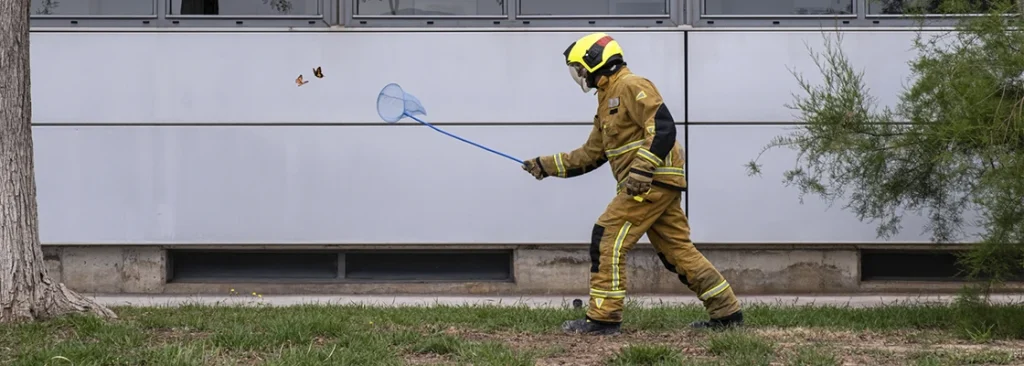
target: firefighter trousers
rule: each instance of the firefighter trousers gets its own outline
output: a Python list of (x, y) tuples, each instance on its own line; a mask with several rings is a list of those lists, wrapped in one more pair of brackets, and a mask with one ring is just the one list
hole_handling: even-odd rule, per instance
[(729, 284), (719, 272), (695, 247), (690, 239), (690, 231), (687, 218), (681, 207), (681, 192), (654, 186), (641, 202), (626, 194), (618, 194), (608, 206), (595, 225), (592, 234), (590, 250), (591, 264), (590, 299), (587, 317), (596, 322), (621, 323), (626, 290), (626, 254), (638, 241), (646, 233), (665, 267), (678, 274), (681, 281), (697, 295), (712, 318), (724, 317), (740, 310), (740, 305)]

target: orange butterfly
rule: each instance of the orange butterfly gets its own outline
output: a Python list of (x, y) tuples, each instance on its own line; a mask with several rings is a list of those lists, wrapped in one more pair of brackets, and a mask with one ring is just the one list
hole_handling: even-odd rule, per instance
[(299, 75), (295, 81), (297, 85), (298, 86), (300, 87), (305, 84), (309, 82), (308, 81), (304, 81), (302, 75)]

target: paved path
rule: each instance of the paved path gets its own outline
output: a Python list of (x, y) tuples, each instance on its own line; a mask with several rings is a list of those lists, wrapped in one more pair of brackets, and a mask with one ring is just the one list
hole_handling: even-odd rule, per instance
[[(186, 304), (229, 305), (251, 305), (264, 304), (274, 306), (284, 306), (306, 304), (357, 304), (383, 306), (428, 306), (437, 304), (450, 305), (489, 305), (547, 307), (571, 306), (573, 299), (580, 298), (586, 301), (585, 297), (541, 296), (371, 296), (367, 295), (337, 296), (323, 296), (279, 295), (257, 296), (250, 294), (232, 296), (188, 295), (146, 295), (136, 296), (114, 295), (90, 295), (101, 303), (110, 306), (176, 306)], [(740, 296), (740, 300), (745, 304), (804, 305), (814, 305), (868, 307), (898, 303), (903, 304), (930, 304), (949, 303), (955, 299), (955, 295), (903, 295), (885, 294), (879, 295), (834, 296)], [(662, 305), (699, 304), (694, 296), (630, 296), (631, 300), (642, 306)], [(1011, 295), (995, 295), (991, 297), (992, 302), (1005, 304), (1009, 303), (1020, 304), (1024, 303), (1024, 293)]]

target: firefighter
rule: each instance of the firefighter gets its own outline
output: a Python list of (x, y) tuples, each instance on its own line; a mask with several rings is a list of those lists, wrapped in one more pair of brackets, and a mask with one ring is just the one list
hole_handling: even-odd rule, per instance
[(692, 322), (693, 328), (717, 328), (742, 325), (743, 317), (740, 305), (729, 284), (719, 272), (692, 244), (687, 217), (681, 208), (682, 193), (686, 188), (683, 151), (677, 141), (674, 120), (656, 87), (647, 79), (632, 73), (627, 67), (619, 43), (605, 33), (593, 33), (578, 39), (565, 50), (564, 57), (571, 76), (585, 94), (596, 88), (598, 105), (593, 127), (584, 145), (572, 151), (526, 160), (522, 168), (539, 180), (549, 177), (572, 178), (593, 171), (608, 162), (617, 183), (617, 193), (593, 227), (590, 248), (590, 302), (585, 318), (567, 321), (561, 326), (566, 333), (617, 334), (623, 319), (623, 305), (626, 294), (626, 254), (646, 232), (665, 268), (678, 273), (681, 281), (699, 297), (710, 316), (710, 320)]

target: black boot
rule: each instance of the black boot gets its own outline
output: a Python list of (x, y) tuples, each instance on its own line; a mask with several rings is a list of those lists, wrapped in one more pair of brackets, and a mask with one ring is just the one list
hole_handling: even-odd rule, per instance
[(712, 329), (714, 330), (732, 327), (739, 327), (743, 325), (743, 315), (742, 311), (737, 311), (737, 312), (721, 318), (707, 320), (705, 321), (698, 321), (691, 323), (691, 328), (698, 329)]
[(619, 323), (600, 322), (592, 320), (588, 318), (580, 319), (567, 321), (562, 324), (562, 330), (568, 334), (580, 334), (603, 335), (612, 335), (619, 334), (621, 324)]

